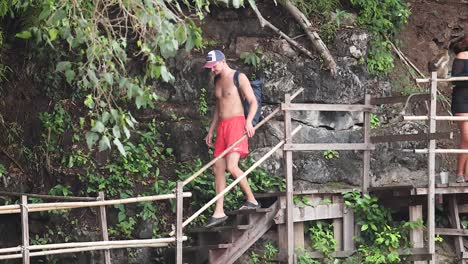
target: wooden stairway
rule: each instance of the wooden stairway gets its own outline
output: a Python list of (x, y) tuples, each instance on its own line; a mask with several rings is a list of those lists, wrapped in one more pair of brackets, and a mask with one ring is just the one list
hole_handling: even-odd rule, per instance
[(202, 264), (206, 263), (215, 264), (229, 264), (233, 263), (241, 256), (260, 238), (275, 224), (274, 219), (279, 209), (279, 201), (274, 201), (269, 207), (252, 210), (239, 210), (228, 212), (230, 225), (208, 228), (198, 228), (187, 231), (187, 234), (194, 239), (196, 246), (184, 248), (184, 263), (195, 264)]

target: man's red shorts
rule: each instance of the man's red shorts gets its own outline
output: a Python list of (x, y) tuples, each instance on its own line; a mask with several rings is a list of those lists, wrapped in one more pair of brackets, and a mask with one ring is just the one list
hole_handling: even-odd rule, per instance
[[(214, 157), (216, 157), (222, 153), (226, 149), (241, 137), (243, 136), (245, 129), (245, 123), (246, 121), (244, 116), (237, 116), (225, 119), (224, 119), (219, 122), (217, 130), (217, 135), (215, 144)], [(242, 158), (248, 156), (248, 141), (247, 137), (243, 140), (231, 150), (227, 153), (238, 152)]]

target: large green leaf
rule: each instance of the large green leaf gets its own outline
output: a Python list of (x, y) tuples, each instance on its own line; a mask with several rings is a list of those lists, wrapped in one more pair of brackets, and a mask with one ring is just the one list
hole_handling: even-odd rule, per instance
[(105, 135), (103, 136), (102, 136), (100, 141), (99, 142), (99, 151), (103, 151), (111, 148), (111, 146), (109, 138)]
[(86, 142), (88, 146), (89, 149), (93, 149), (92, 148), (96, 142), (99, 138), (99, 134), (92, 132), (87, 132), (85, 136), (86, 138)]
[(115, 145), (116, 145), (120, 153), (124, 156), (126, 156), (126, 152), (122, 144), (118, 138), (114, 138), (113, 142), (114, 144)]

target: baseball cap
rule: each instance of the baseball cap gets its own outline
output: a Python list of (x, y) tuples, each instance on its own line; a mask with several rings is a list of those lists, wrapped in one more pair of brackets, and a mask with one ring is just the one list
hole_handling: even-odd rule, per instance
[(219, 50), (213, 50), (208, 52), (205, 65), (204, 63), (204, 68), (212, 68), (216, 63), (225, 59), (225, 55)]

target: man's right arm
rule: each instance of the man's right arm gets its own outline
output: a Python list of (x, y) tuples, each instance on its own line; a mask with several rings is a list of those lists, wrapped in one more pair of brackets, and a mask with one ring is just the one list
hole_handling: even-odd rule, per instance
[(219, 117), (218, 110), (218, 102), (216, 102), (215, 111), (214, 109), (213, 119), (209, 129), (208, 134), (205, 139), (207, 145), (210, 147), (212, 146), (212, 140), (214, 133), (214, 131), (218, 122)]

